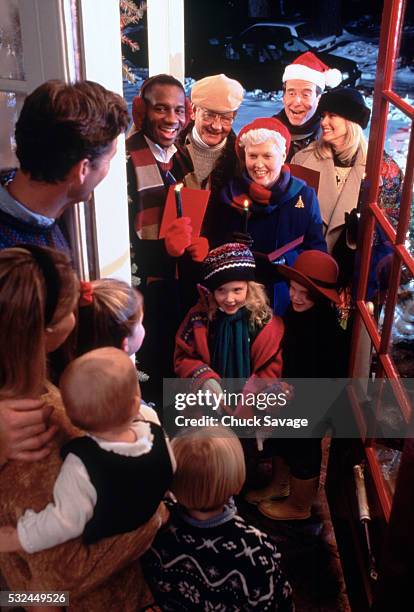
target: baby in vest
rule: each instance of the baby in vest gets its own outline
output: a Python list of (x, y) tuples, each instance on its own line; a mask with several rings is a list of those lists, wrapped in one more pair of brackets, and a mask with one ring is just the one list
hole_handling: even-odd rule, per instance
[(0, 528), (0, 552), (11, 552), (22, 549), (30, 553), (50, 548), (82, 534), (85, 543), (90, 544), (104, 538), (134, 530), (148, 521), (157, 509), (170, 485), (175, 467), (173, 455), (155, 411), (141, 403), (140, 392), (134, 365), (125, 352), (117, 348), (107, 347), (88, 352), (73, 361), (65, 370), (61, 378), (60, 389), (67, 413), (73, 424), (84, 431), (86, 435), (73, 439), (62, 448), (63, 463), (54, 487), (52, 502), (39, 512), (27, 509), (18, 521), (17, 527), (7, 526)]

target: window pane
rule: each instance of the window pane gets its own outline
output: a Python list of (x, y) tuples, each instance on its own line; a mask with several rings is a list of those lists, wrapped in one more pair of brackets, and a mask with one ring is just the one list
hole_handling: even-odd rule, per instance
[(388, 118), (384, 153), (381, 174), (381, 186), (379, 194), (378, 204), (396, 230), (399, 218), (399, 208), (402, 189), (402, 184), (408, 151), (408, 145), (410, 137), (410, 122), (408, 118), (394, 106), (390, 104)]
[(393, 361), (399, 373), (402, 378), (414, 378), (414, 280), (405, 267), (404, 265), (402, 269), (399, 289), (394, 312), (392, 331), (390, 341), (391, 345), (389, 350)]
[(407, 95), (412, 98), (412, 83), (414, 64), (414, 28), (411, 17), (409, 7), (409, 0), (406, 0), (405, 4), (404, 19), (401, 34), (399, 48), (399, 52), (397, 56), (396, 68), (394, 72), (392, 89), (397, 93), (403, 97)]
[(381, 472), (386, 486), (391, 496), (393, 496), (395, 491), (395, 486), (401, 459), (401, 450), (384, 444), (384, 440), (378, 439), (373, 445), (373, 446)]
[(24, 96), (10, 92), (0, 92), (0, 124), (2, 128), (0, 131), (0, 168), (12, 167), (16, 166), (16, 159), (14, 153), (14, 128), (18, 112), (23, 102)]
[(24, 80), (23, 57), (21, 31), (18, 4), (18, 0), (0, 0), (0, 78), (7, 79)]

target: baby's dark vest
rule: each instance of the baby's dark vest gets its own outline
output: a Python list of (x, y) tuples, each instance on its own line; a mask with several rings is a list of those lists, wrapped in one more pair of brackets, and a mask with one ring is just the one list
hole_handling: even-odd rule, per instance
[(84, 464), (90, 479), (97, 493), (97, 501), (92, 518), (86, 524), (82, 538), (86, 544), (91, 544), (101, 539), (134, 530), (148, 521), (155, 512), (171, 482), (173, 473), (169, 454), (163, 430), (158, 424), (150, 423), (151, 431), (154, 437), (153, 446), (150, 452), (136, 457), (122, 455), (104, 450), (91, 438), (87, 436), (73, 439), (61, 449), (63, 459), (70, 453), (77, 455)]

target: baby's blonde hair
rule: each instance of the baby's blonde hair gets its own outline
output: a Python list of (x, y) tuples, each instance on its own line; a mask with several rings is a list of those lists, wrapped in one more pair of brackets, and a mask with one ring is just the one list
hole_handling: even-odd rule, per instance
[(183, 432), (171, 441), (177, 464), (177, 468), (171, 488), (179, 503), (188, 509), (204, 511), (215, 510), (228, 501), (231, 496), (240, 492), (246, 476), (244, 456), (240, 442), (232, 431), (223, 427), (208, 427), (198, 430), (190, 430)]
[(140, 391), (134, 365), (126, 353), (118, 348), (106, 347), (91, 351), (72, 361), (62, 375), (59, 386), (67, 414), (74, 425), (85, 431), (98, 432), (112, 429), (124, 425), (132, 416), (132, 409), (135, 401), (139, 401)]

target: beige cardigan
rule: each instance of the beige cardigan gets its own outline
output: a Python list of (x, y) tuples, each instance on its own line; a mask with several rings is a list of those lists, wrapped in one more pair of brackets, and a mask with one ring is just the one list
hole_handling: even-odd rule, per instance
[(361, 150), (358, 151), (355, 163), (351, 169), (342, 191), (338, 192), (333, 158), (319, 160), (316, 156), (312, 145), (295, 154), (291, 162), (320, 172), (319, 188), (317, 194), (324, 226), (324, 234), (327, 244), (329, 253), (331, 253), (345, 223), (345, 213), (350, 211), (357, 206), (361, 182), (365, 169), (365, 164), (363, 163)]

